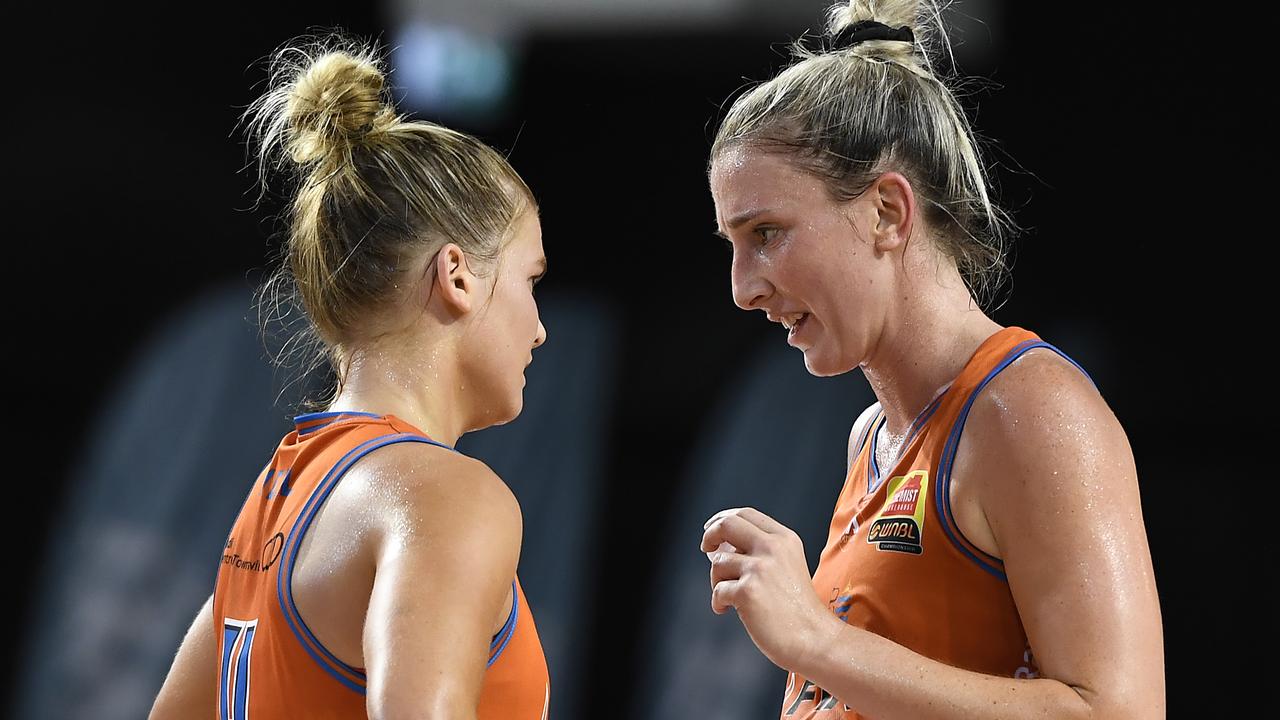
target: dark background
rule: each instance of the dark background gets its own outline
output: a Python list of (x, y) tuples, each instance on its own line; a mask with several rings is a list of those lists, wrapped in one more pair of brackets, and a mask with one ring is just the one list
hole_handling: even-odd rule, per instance
[[(1204, 369), (1205, 353), (1231, 333), (1218, 324), (1225, 271), (1196, 248), (1226, 232), (1215, 217), (1218, 198), (1196, 158), (1241, 132), (1227, 63), (1186, 50), (1181, 20), (1157, 14), (1162, 3), (1108, 5), (1104, 20), (1080, 17), (1080, 4), (997, 2), (994, 49), (966, 71), (994, 82), (966, 102), (982, 135), (994, 139), (1002, 197), (1027, 231), (1018, 243), (1011, 292), (994, 319), (1032, 329), (1067, 350), (1091, 372), (1128, 432), (1138, 462), (1146, 522), (1162, 600), (1170, 716), (1232, 703), (1201, 651), (1212, 638), (1221, 656), (1235, 656), (1227, 613), (1208, 611), (1221, 589), (1243, 587), (1217, 547), (1203, 537), (1201, 503), (1217, 503), (1210, 449), (1232, 440), (1194, 444), (1226, 409), (1218, 371)], [(12, 32), (22, 51), (10, 68), (9, 131), (17, 200), (8, 210), (10, 406), (19, 409), (17, 439), (38, 468), (9, 482), (21, 485), (21, 511), (9, 526), (18, 558), (7, 569), (20, 618), (35, 600), (28, 594), (50, 526), (70, 492), (67, 471), (101, 402), (146, 337), (169, 315), (221, 281), (251, 278), (268, 263), (272, 203), (250, 212), (255, 187), (235, 125), (264, 75), (259, 61), (286, 39), (315, 26), (339, 26), (368, 37), (388, 34), (387, 10), (375, 4), (287, 3), (136, 10), (117, 5), (32, 9)], [(538, 293), (581, 292), (609, 299), (623, 312), (624, 328), (608, 487), (602, 495), (610, 542), (643, 549), (655, 519), (667, 511), (693, 432), (739, 356), (761, 343), (783, 343), (781, 331), (731, 305), (726, 248), (716, 239), (704, 168), (719, 106), (746, 78), (765, 79), (785, 62), (781, 44), (805, 27), (766, 27), (738, 17), (722, 25), (541, 29), (520, 45), (514, 94), (505, 110), (469, 129), (505, 151), (539, 198), (551, 271)], [(639, 692), (626, 669), (638, 638), (612, 614), (598, 610), (582, 630), (612, 660), (593, 679), (585, 717), (601, 717)], [(601, 597), (654, 581), (652, 563), (604, 564), (596, 585)], [(824, 6), (813, 2), (812, 27)]]

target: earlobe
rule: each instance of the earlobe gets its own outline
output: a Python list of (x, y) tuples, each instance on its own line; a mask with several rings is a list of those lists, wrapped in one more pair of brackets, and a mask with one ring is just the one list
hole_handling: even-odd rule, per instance
[(915, 217), (915, 197), (909, 181), (898, 172), (887, 172), (875, 181), (873, 198), (877, 214), (876, 226), (874, 230), (875, 244), (878, 250), (886, 252), (905, 244), (910, 236)]

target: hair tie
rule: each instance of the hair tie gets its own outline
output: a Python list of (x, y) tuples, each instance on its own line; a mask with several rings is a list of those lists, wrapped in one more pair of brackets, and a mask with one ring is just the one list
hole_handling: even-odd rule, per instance
[(834, 51), (846, 49), (868, 40), (879, 40), (898, 41), (914, 43), (914, 34), (909, 26), (903, 26), (896, 29), (882, 23), (872, 20), (864, 20), (845, 27), (832, 37), (827, 51)]

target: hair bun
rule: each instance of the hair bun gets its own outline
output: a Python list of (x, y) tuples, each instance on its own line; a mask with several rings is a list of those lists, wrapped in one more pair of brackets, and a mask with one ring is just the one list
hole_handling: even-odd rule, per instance
[(288, 145), (289, 155), (296, 163), (305, 164), (336, 156), (346, 156), (352, 146), (357, 145), (371, 132), (376, 131), (388, 119), (394, 119), (394, 110), (383, 102), (385, 79), (382, 71), (371, 58), (353, 55), (343, 51), (332, 51), (318, 57), (307, 67), (301, 70), (288, 94), (284, 115), (292, 136)]

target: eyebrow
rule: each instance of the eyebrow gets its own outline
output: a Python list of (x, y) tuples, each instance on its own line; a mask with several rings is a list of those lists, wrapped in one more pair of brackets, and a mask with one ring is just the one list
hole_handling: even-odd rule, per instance
[[(747, 223), (759, 216), (766, 213), (771, 212), (771, 208), (757, 208), (757, 209), (746, 211), (730, 219), (727, 224), (729, 230), (731, 231), (742, 225)], [(713, 233), (719, 237), (724, 239), (728, 239), (724, 231), (718, 229)]]

